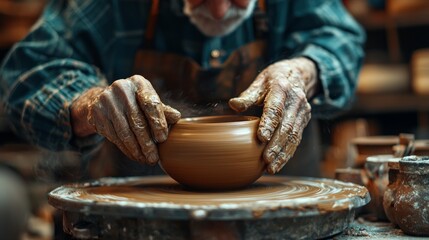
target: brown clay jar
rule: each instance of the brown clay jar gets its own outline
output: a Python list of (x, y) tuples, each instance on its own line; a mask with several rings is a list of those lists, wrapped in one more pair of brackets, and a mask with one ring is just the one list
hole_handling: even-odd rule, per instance
[(369, 156), (366, 161), (365, 166), (366, 186), (370, 194), (371, 198), (368, 208), (373, 215), (379, 220), (387, 220), (387, 218), (383, 208), (383, 196), (387, 187), (388, 183), (388, 163), (390, 159), (395, 157), (392, 155), (376, 155), (372, 156)]
[(400, 158), (393, 158), (388, 160), (388, 182), (389, 182), (385, 190), (383, 200), (383, 208), (385, 212), (385, 214), (387, 218), (392, 224), (396, 226), (397, 225), (396, 220), (394, 214), (394, 199), (396, 194), (396, 190), (398, 185), (399, 163)]
[(193, 189), (204, 190), (229, 190), (244, 187), (256, 181), (262, 174), (265, 169), (265, 165), (262, 159), (262, 153), (265, 146), (257, 138), (256, 132), (258, 127), (259, 121), (259, 117), (243, 116), (211, 116), (207, 117), (186, 118), (181, 120), (171, 127), (167, 140), (159, 145), (160, 161), (161, 166), (167, 174), (181, 184)]
[(415, 140), (414, 147), (413, 155), (422, 156), (429, 156), (429, 140)]
[(393, 154), (393, 147), (399, 143), (399, 138), (396, 136), (367, 136), (365, 137), (361, 137), (355, 138), (351, 141), (352, 145), (356, 147), (357, 155), (355, 161), (355, 166), (362, 166), (365, 164), (367, 157), (377, 155), (384, 155)]
[(401, 229), (407, 234), (421, 236), (429, 236), (429, 161), (429, 157), (425, 156), (409, 156), (402, 158), (399, 162), (399, 176), (394, 203), (394, 213), (396, 222)]

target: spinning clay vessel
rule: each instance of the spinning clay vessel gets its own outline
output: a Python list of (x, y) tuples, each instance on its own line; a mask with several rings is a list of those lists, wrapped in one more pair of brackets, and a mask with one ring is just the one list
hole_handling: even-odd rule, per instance
[(217, 116), (188, 118), (182, 119), (177, 123), (171, 127), (169, 135), (167, 140), (159, 145), (160, 161), (161, 166), (165, 172), (175, 180), (183, 185), (193, 189), (206, 190), (229, 190), (247, 186), (257, 180), (262, 174), (265, 168), (265, 165), (262, 159), (262, 153), (265, 146), (257, 138), (256, 133), (259, 121), (259, 117), (243, 116), (228, 116)]

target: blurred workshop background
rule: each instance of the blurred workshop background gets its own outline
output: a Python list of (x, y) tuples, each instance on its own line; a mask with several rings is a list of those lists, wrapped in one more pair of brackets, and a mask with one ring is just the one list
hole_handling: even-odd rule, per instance
[[(362, 166), (362, 161), (358, 157), (351, 140), (360, 137), (383, 135), (383, 136), (396, 135), (400, 133), (413, 133), (417, 139), (429, 139), (429, 34), (429, 0), (343, 0), (345, 5), (367, 32), (366, 55), (365, 63), (360, 75), (355, 103), (345, 115), (330, 121), (322, 121), (321, 134), (324, 140), (325, 155), (322, 166), (323, 177), (334, 177), (335, 169)], [(81, 163), (78, 156), (68, 152), (53, 154), (29, 145), (13, 133), (7, 124), (7, 120), (0, 108), (0, 184), (8, 184), (17, 189), (17, 197), (22, 200), (16, 206), (24, 206), (19, 211), (26, 211), (30, 217), (22, 239), (53, 239), (54, 233), (53, 220), (55, 216), (53, 208), (48, 205), (46, 195), (48, 191), (65, 182), (80, 180), (85, 177), (81, 173)], [(24, 37), (39, 17), (47, 0), (0, 0), (0, 61), (14, 44)], [(101, 173), (94, 169), (89, 173), (91, 178), (101, 177)]]

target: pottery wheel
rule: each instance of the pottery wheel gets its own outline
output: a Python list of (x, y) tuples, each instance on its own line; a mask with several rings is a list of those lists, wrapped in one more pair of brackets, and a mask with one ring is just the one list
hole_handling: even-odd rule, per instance
[(189, 219), (222, 220), (264, 219), (269, 218), (311, 216), (318, 215), (328, 212), (349, 211), (362, 206), (369, 202), (369, 195), (365, 187), (329, 179), (277, 177), (273, 176), (264, 176), (247, 188), (234, 191), (220, 192), (197, 192), (186, 189), (167, 176), (158, 176), (156, 177), (106, 178), (91, 182), (79, 184), (66, 185), (53, 190), (49, 195), (49, 202), (56, 208), (67, 211), (92, 213), (93, 214), (108, 214), (117, 216), (136, 217), (148, 219), (164, 219), (185, 220)]

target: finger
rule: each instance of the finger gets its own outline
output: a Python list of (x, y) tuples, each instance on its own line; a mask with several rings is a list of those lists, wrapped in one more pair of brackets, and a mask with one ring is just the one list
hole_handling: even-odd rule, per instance
[(138, 142), (140, 149), (144, 156), (143, 162), (145, 162), (150, 165), (154, 165), (159, 160), (159, 156), (156, 145), (152, 139), (148, 124), (144, 116), (144, 114), (139, 107), (134, 108), (136, 109), (131, 109), (130, 113), (128, 117), (128, 121), (131, 129), (134, 133)]
[(286, 93), (284, 89), (277, 85), (274, 85), (265, 98), (263, 112), (259, 126), (257, 134), (259, 139), (263, 142), (268, 142), (272, 137), (276, 128), (277, 128), (283, 117), (286, 105), (287, 104)]
[(125, 121), (128, 123), (128, 127), (132, 132), (138, 145), (131, 144), (132, 147), (139, 150), (139, 161), (144, 162), (150, 165), (154, 165), (159, 159), (158, 150), (155, 143), (152, 138), (146, 118), (143, 112), (139, 106), (136, 99), (135, 94), (136, 89), (134, 83), (128, 79), (115, 88), (115, 90), (125, 104), (126, 112), (126, 119), (122, 121)]
[[(88, 110), (89, 112), (87, 116), (87, 120), (89, 124), (93, 127), (95, 131), (99, 133), (97, 129), (96, 130), (97, 118), (97, 112), (99, 112), (102, 107), (99, 101), (99, 97), (96, 99), (89, 105)], [(106, 118), (101, 118), (104, 119)], [(103, 112), (105, 112), (104, 110)]]
[(251, 106), (254, 105), (260, 105), (263, 101), (264, 98), (266, 94), (265, 80), (266, 78), (267, 71), (264, 71), (260, 74), (259, 74), (252, 84), (244, 91), (238, 96), (240, 97), (233, 98), (229, 100), (229, 106), (234, 110), (238, 112), (242, 112), (246, 110)]
[(115, 128), (113, 125), (112, 121), (109, 120), (108, 123), (105, 124), (106, 130), (106, 131), (110, 132), (106, 135), (106, 138), (117, 146), (127, 157), (128, 158), (132, 160), (140, 161), (139, 159), (134, 156), (133, 155), (129, 150), (125, 144), (116, 133)]
[(148, 124), (146, 120), (143, 112), (140, 108), (135, 97), (133, 83), (129, 81), (124, 81), (121, 85), (115, 88), (115, 93), (120, 96), (124, 104), (126, 114), (124, 118), (120, 113), (115, 114), (115, 116), (118, 116), (117, 122), (126, 122), (129, 124), (123, 128), (124, 134), (128, 134), (128, 130), (132, 132), (133, 138), (134, 141), (130, 143), (129, 147), (136, 149), (138, 156), (138, 160), (143, 163), (145, 162), (151, 165), (155, 164), (159, 159), (159, 157), (156, 145), (152, 139)]
[(307, 125), (311, 118), (311, 107), (309, 103), (307, 103), (301, 108), (297, 118), (291, 134), (286, 137), (286, 141), (281, 151), (278, 153), (276, 158), (271, 162), (267, 168), (268, 172), (272, 174), (276, 173), (281, 170), (284, 166), (293, 156), (301, 140), (304, 129)]
[(108, 118), (105, 111), (101, 111), (97, 110), (92, 111), (92, 118), (94, 122), (94, 126), (97, 132), (101, 135), (105, 137), (111, 142), (117, 146), (129, 159), (133, 159), (132, 155), (125, 146), (122, 141), (120, 141), (117, 135), (111, 122)]
[(162, 106), (166, 120), (168, 124), (174, 124), (178, 121), (179, 121), (181, 117), (181, 113), (177, 110), (168, 105), (162, 104)]
[(267, 172), (270, 174), (274, 174), (280, 171), (293, 156), (298, 146), (299, 145), (288, 145), (288, 150), (286, 150), (286, 149), (280, 153), (277, 159), (267, 166)]
[(288, 105), (285, 115), (282, 119), (280, 124), (278, 126), (274, 131), (273, 137), (271, 139), (268, 143), (264, 151), (264, 161), (268, 164), (272, 163), (276, 159), (288, 140), (288, 136), (292, 133), (298, 111), (297, 108), (299, 107), (296, 105)]
[[(118, 139), (122, 144), (128, 151), (132, 157), (132, 159), (142, 162), (146, 161), (139, 145), (136, 137), (130, 127), (125, 113), (130, 103), (127, 98), (126, 93), (122, 86), (116, 86), (121, 84), (120, 83), (112, 84), (112, 92), (109, 94), (104, 94), (100, 96), (100, 100), (104, 106), (108, 109), (107, 116), (111, 122), (115, 133)], [(119, 104), (117, 99), (119, 96), (121, 99), (124, 104)]]
[(143, 111), (147, 121), (151, 129), (152, 134), (156, 142), (162, 142), (166, 140), (168, 132), (168, 127), (166, 119), (164, 113), (161, 101), (158, 95), (148, 80), (145, 79), (141, 76), (135, 75), (129, 80), (138, 81), (139, 85), (136, 94), (138, 103), (140, 107)]

